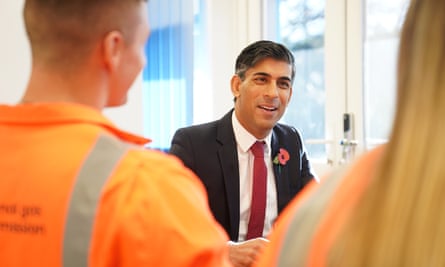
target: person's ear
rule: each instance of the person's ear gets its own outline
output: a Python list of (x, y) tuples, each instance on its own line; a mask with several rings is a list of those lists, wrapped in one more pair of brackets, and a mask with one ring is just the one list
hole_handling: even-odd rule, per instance
[(240, 86), (242, 82), (240, 77), (237, 75), (233, 75), (231, 79), (231, 90), (234, 97), (237, 98), (240, 94)]
[(290, 103), (292, 95), (293, 89), (291, 86), (288, 98), (287, 105)]
[(118, 31), (112, 31), (107, 33), (103, 40), (104, 62), (107, 68), (111, 71), (115, 71), (118, 67), (122, 59), (122, 55), (124, 47), (124, 39), (122, 33)]

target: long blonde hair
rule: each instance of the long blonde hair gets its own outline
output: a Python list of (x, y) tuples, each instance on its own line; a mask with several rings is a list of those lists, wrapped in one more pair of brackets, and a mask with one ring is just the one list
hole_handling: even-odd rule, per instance
[(375, 175), (371, 186), (357, 206), (354, 214), (331, 250), (329, 261), (331, 266), (445, 266), (445, 189), (445, 0), (412, 0), (406, 16), (401, 35), (398, 65), (398, 94), (396, 116), (390, 139)]

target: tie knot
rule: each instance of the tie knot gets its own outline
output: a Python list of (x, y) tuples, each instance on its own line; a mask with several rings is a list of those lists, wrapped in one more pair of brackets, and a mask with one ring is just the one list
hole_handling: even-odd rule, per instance
[(264, 141), (256, 141), (250, 148), (252, 152), (255, 157), (259, 157), (264, 158)]

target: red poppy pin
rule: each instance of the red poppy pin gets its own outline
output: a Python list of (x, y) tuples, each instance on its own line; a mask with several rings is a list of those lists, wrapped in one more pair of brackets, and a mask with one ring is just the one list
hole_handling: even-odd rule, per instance
[(283, 148), (280, 148), (278, 153), (273, 160), (273, 162), (274, 164), (284, 166), (287, 162), (289, 160), (290, 156), (287, 150)]

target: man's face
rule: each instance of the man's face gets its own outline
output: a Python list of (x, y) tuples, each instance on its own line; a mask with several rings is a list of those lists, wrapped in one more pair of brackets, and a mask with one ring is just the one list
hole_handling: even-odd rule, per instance
[(131, 15), (134, 22), (134, 28), (133, 38), (128, 38), (125, 40), (120, 63), (116, 73), (117, 78), (113, 82), (111, 86), (113, 88), (112, 93), (109, 98), (108, 106), (116, 106), (124, 104), (127, 99), (127, 93), (132, 84), (146, 63), (145, 46), (149, 35), (148, 12), (146, 2), (141, 1), (141, 2), (138, 8), (134, 8)]
[(232, 79), (231, 85), (233, 94), (236, 98), (235, 107), (235, 113), (242, 126), (258, 139), (266, 137), (283, 115), (292, 95), (292, 83), (291, 78), (292, 68), (287, 62), (276, 60), (272, 58), (265, 58), (257, 63), (255, 66), (247, 70), (243, 82), (236, 74)]

